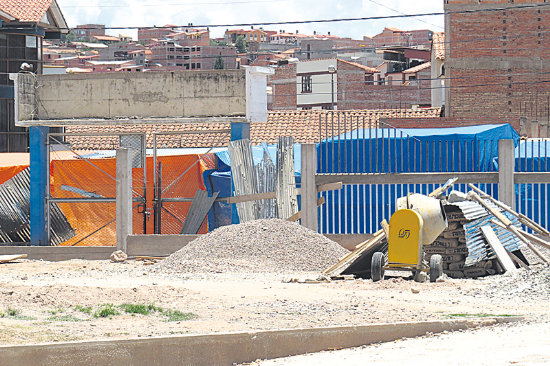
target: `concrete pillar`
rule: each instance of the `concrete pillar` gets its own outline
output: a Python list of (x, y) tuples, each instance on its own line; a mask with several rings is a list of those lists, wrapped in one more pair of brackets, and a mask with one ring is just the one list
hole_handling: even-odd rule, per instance
[(302, 210), (301, 224), (306, 227), (314, 231), (318, 231), (317, 210), (317, 189), (315, 180), (315, 176), (317, 169), (317, 153), (315, 144), (301, 144), (301, 212)]
[(521, 136), (526, 136), (529, 134), (528, 127), (527, 118), (525, 117), (520, 117), (520, 130), (519, 132)]
[(539, 136), (539, 122), (535, 120), (536, 121), (531, 121), (530, 126), (529, 137), (536, 138), (540, 137)]
[(46, 211), (46, 193), (48, 176), (48, 166), (47, 135), (49, 132), (49, 127), (29, 127), (30, 147), (30, 223), (31, 245), (36, 246), (45, 246), (49, 245), (47, 228)]
[(513, 208), (515, 211), (515, 196), (514, 173), (515, 164), (514, 149), (514, 141), (510, 139), (499, 140), (498, 162), (499, 174), (498, 192), (499, 200)]
[(127, 237), (132, 234), (132, 167), (131, 150), (126, 148), (119, 148), (116, 152), (116, 242), (117, 250), (127, 251)]

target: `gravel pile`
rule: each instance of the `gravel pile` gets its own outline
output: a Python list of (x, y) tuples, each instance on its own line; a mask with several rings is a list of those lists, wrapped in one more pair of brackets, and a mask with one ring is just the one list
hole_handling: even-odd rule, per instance
[(530, 266), (531, 270), (521, 269), (498, 276), (493, 276), (487, 281), (492, 283), (482, 289), (469, 290), (467, 294), (477, 296), (483, 296), (491, 298), (507, 299), (513, 299), (519, 302), (526, 302), (550, 300), (550, 267), (543, 265), (537, 265), (535, 266)]
[(296, 223), (275, 219), (251, 221), (243, 224), (224, 226), (198, 238), (163, 261), (156, 264), (153, 270), (160, 273), (205, 272), (246, 272), (315, 271), (323, 270), (337, 262), (339, 258), (348, 253), (343, 247), (327, 238)]

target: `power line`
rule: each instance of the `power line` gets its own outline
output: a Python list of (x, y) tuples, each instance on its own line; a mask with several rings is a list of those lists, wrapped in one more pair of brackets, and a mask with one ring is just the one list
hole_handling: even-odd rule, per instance
[[(404, 13), (392, 8), (385, 5), (377, 2), (373, 0), (366, 0), (368, 1), (379, 6), (390, 10), (399, 14), (405, 15), (404, 14), (406, 13)], [(444, 28), (440, 26), (426, 21), (421, 19), (418, 19), (418, 22), (419, 21), (435, 27), (442, 28)]]
[(110, 4), (106, 5), (102, 4), (94, 5), (63, 5), (62, 8), (117, 8), (140, 7), (156, 7), (173, 6), (194, 7), (206, 5), (226, 5), (245, 4), (268, 3), (287, 2), (290, 0), (236, 0), (238, 1), (212, 2), (204, 2), (196, 3), (198, 2), (188, 3), (158, 3), (136, 4), (134, 3), (125, 5), (115, 4)]
[[(544, 3), (542, 4), (514, 5), (515, 6), (483, 9), (476, 9), (455, 11), (439, 12), (432, 12), (412, 14), (405, 14), (378, 16), (343, 18), (336, 18), (312, 20), (284, 21), (245, 23), (213, 24), (203, 24), (193, 25), (193, 27), (200, 28), (235, 27), (278, 25), (308, 24), (341, 22), (362, 21), (374, 20), (395, 19), (446, 15), (457, 14), (467, 14), (483, 12), (494, 12), (505, 11), (513, 9), (523, 9), (538, 8), (550, 6), (550, 3)], [(140, 28), (163, 29), (170, 29), (180, 27), (187, 27), (190, 25), (179, 25), (177, 26), (120, 26), (90, 27), (86, 29), (136, 29)]]

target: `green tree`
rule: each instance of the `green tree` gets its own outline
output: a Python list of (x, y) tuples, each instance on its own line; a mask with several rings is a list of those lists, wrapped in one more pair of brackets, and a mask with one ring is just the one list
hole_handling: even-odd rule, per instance
[(246, 53), (247, 47), (246, 42), (243, 36), (241, 35), (236, 38), (235, 45), (236, 48), (238, 53)]
[(214, 67), (214, 69), (224, 69), (224, 62), (222, 57), (221, 54), (218, 56), (217, 56)]

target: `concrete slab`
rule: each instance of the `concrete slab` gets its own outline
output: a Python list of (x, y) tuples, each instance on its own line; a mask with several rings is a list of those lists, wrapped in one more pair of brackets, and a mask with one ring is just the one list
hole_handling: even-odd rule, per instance
[(74, 259), (99, 260), (107, 260), (112, 252), (116, 250), (115, 246), (90, 247), (74, 246), (76, 247), (58, 246), (55, 247), (51, 246), (0, 246), (0, 255), (5, 255), (26, 254), (28, 259), (36, 260), (59, 261)]
[(402, 338), (415, 337), (429, 333), (436, 333), (520, 321), (520, 317), (496, 317), (476, 319), (437, 321), (410, 323), (379, 324), (360, 326), (284, 330), (257, 332), (168, 337), (144, 339), (116, 340), (0, 347), (0, 365), (74, 366), (83, 365), (183, 365), (230, 365), (234, 363), (250, 362), (259, 359), (269, 359), (333, 349), (355, 347), (380, 342), (387, 342)]

